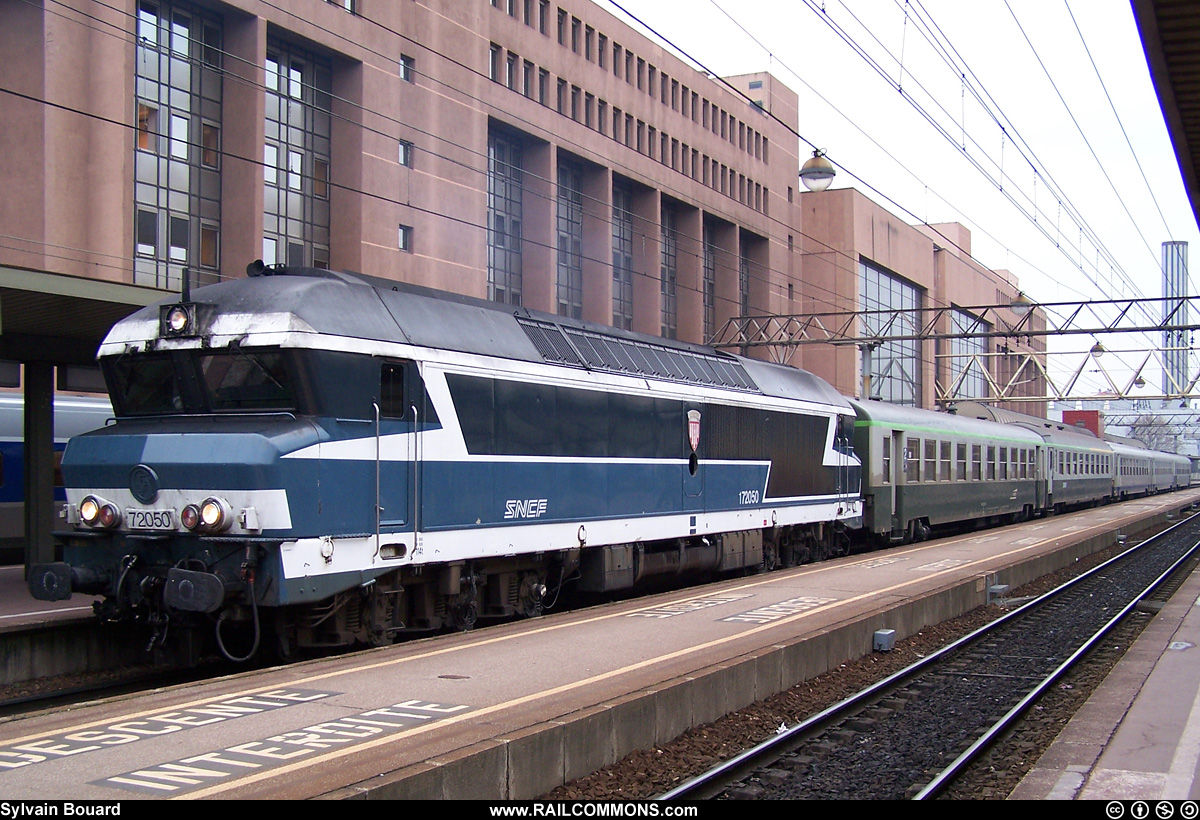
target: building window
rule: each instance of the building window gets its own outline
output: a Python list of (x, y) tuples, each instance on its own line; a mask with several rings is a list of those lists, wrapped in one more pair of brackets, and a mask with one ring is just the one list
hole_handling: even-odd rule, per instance
[(950, 313), (951, 327), (949, 370), (949, 388), (951, 397), (961, 399), (986, 398), (988, 394), (987, 385), (986, 363), (987, 338), (964, 338), (968, 334), (990, 333), (990, 325), (972, 314), (953, 308)]
[(302, 174), (303, 156), (300, 152), (294, 151), (288, 151), (287, 187), (292, 190), (301, 191), (303, 186), (302, 181)]
[(556, 223), (557, 241), (557, 314), (577, 319), (582, 319), (582, 170), (576, 163), (560, 160), (558, 167), (558, 186)]
[(187, 218), (172, 215), (169, 219), (168, 246), (169, 261), (181, 263), (186, 263), (188, 259), (189, 222)]
[(398, 71), (399, 78), (403, 81), (412, 82), (415, 75), (415, 62), (413, 57), (406, 55), (401, 55), (399, 62)]
[(750, 294), (751, 284), (750, 261), (748, 243), (744, 235), (740, 241), (739, 258), (739, 315), (748, 317), (750, 310)]
[(412, 243), (413, 237), (413, 227), (402, 224), (398, 226), (398, 244), (399, 250), (410, 253), (413, 249)]
[(170, 119), (170, 154), (172, 158), (188, 160), (188, 143), (189, 121), (187, 117), (173, 114)]
[(138, 123), (137, 146), (140, 150), (157, 151), (158, 109), (142, 103), (138, 103)]
[(278, 180), (278, 147), (267, 143), (264, 147), (264, 182), (271, 185), (277, 184)]
[[(917, 287), (866, 262), (859, 262), (859, 309), (864, 312), (861, 332), (864, 337), (893, 335), (914, 337), (919, 336), (921, 292)], [(867, 365), (870, 369), (863, 380), (870, 386), (870, 395), (863, 398), (877, 398), (897, 404), (918, 406), (920, 401), (920, 341), (910, 339), (885, 341), (869, 353)]]
[(270, 251), (277, 259), (291, 265), (314, 264), (316, 259), (329, 259), (330, 223), (332, 68), (330, 62), (283, 41), (268, 39), (268, 76), (272, 65), (288, 66), (287, 96), (282, 93), (283, 85), (276, 91), (268, 90), (265, 96), (265, 132), (263, 229), (265, 239), (264, 252)]
[(522, 238), (523, 156), (520, 142), (506, 133), (491, 132), (488, 141), (488, 217), (487, 237), (488, 299), (495, 302), (517, 305), (522, 304)]
[[(134, 219), (133, 283), (172, 290), (179, 288), (184, 265), (196, 263), (196, 251), (201, 245), (201, 224), (218, 231), (221, 217), (221, 155), (220, 134), (223, 98), (223, 77), (220, 67), (222, 21), (218, 16), (172, 0), (137, 3), (137, 35), (134, 64), (137, 93), (137, 117), (133, 163)], [(216, 281), (212, 272), (201, 283)]]
[(329, 164), (326, 160), (318, 159), (313, 159), (313, 195), (326, 200), (329, 196)]
[(492, 43), (489, 48), (489, 79), (495, 82), (499, 82), (500, 78), (500, 66), (502, 50), (499, 45)]
[(705, 222), (702, 227), (703, 273), (703, 290), (702, 294), (704, 323), (704, 334), (706, 339), (711, 338), (716, 328), (715, 292), (716, 282), (716, 255), (715, 232), (711, 223)]
[(661, 213), (660, 234), (660, 283), (661, 305), (661, 336), (673, 339), (677, 337), (677, 284), (678, 268), (677, 264), (678, 240), (675, 211), (669, 206), (663, 205)]
[(614, 179), (612, 197), (613, 309), (613, 325), (619, 329), (632, 330), (633, 322), (633, 234), (632, 191), (629, 183)]
[(411, 142), (400, 140), (398, 147), (398, 161), (401, 166), (412, 167), (414, 146)]
[(218, 127), (209, 123), (201, 123), (201, 164), (206, 167), (213, 168), (219, 168), (220, 146), (220, 131)]
[(327, 0), (327, 2), (340, 7), (344, 9), (351, 14), (355, 14), (355, 0)]
[(200, 227), (200, 266), (214, 269), (219, 267), (219, 227), (203, 222)]
[(155, 256), (157, 252), (157, 211), (138, 210), (137, 214), (136, 237), (136, 250), (138, 254), (146, 256)]

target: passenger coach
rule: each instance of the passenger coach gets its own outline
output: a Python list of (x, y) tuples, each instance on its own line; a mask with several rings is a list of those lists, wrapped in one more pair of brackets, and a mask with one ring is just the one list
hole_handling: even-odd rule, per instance
[(1038, 467), (1043, 440), (1031, 431), (1016, 426), (995, 424), (963, 416), (938, 413), (885, 403), (851, 401), (857, 416), (854, 447), (863, 460), (864, 527), (868, 531), (890, 541), (926, 539), (934, 527), (972, 519), (981, 525), (1000, 520), (1025, 520), (1043, 508), (1047, 483), (1040, 478)]

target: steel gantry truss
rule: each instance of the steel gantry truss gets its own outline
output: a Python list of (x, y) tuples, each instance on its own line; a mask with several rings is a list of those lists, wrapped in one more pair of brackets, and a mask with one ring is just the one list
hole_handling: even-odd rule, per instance
[[(1183, 382), (1171, 377), (1160, 392), (1145, 392), (1147, 372), (1158, 374), (1164, 353), (1191, 350), (1191, 344), (1153, 349), (1109, 350), (1097, 342), (1067, 379), (1054, 378), (1047, 366), (1048, 352), (1030, 347), (1034, 339), (1075, 336), (1098, 337), (1122, 333), (1183, 334), (1200, 329), (1200, 296), (1043, 303), (1019, 303), (978, 306), (951, 306), (905, 310), (844, 311), (785, 315), (740, 316), (728, 320), (709, 340), (714, 347), (741, 350), (765, 349), (771, 360), (783, 363), (801, 346), (819, 344), (856, 347), (865, 351), (893, 341), (939, 342), (960, 339), (994, 339), (999, 349), (980, 354), (934, 353), (938, 366), (937, 402), (945, 403), (968, 398), (989, 401), (1163, 400), (1200, 398), (1196, 391), (1200, 372), (1189, 375)], [(990, 391), (987, 397), (959, 395), (971, 373), (981, 374)], [(1077, 392), (1086, 372), (1098, 372), (1108, 387), (1102, 394)], [(1119, 377), (1105, 361), (1104, 353), (1114, 354), (1109, 361), (1134, 352), (1143, 358), (1132, 368), (1122, 361)], [(977, 319), (970, 328), (952, 331), (952, 313), (967, 313)], [(1030, 385), (1044, 385), (1044, 390), (1030, 396)], [(1007, 375), (998, 378), (1000, 360)]]

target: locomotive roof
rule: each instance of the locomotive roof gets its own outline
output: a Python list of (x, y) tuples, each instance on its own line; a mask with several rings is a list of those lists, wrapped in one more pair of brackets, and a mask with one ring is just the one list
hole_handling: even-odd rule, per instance
[[(252, 324), (242, 323), (243, 332), (290, 331), (359, 338), (524, 361), (553, 364), (837, 405), (849, 409), (845, 399), (822, 379), (798, 369), (735, 356), (704, 346), (636, 333), (513, 306), (360, 274), (317, 269), (251, 266), (248, 276), (198, 288), (191, 293), (202, 334), (226, 335), (233, 327), (221, 317), (255, 317)], [(115, 325), (101, 347), (101, 356), (124, 352), (126, 343), (157, 339), (160, 307), (178, 303), (172, 298), (140, 310)]]

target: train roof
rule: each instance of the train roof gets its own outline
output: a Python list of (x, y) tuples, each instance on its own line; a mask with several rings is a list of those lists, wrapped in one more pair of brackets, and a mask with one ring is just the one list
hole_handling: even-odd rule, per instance
[(1028, 415), (972, 401), (957, 402), (952, 409), (957, 414), (1023, 427), (1031, 430), (1043, 438), (1046, 442), (1055, 446), (1099, 452), (1110, 452), (1111, 448), (1108, 442), (1098, 438), (1090, 431), (1048, 419)]
[[(55, 395), (54, 400), (54, 439), (63, 442), (71, 437), (105, 425), (114, 415), (111, 405), (107, 397), (80, 397)], [(23, 418), (24, 408), (24, 398), (22, 394), (1, 394), (0, 399), (0, 440), (24, 440)]]
[[(515, 360), (549, 364), (831, 404), (850, 409), (844, 398), (822, 379), (799, 369), (733, 356), (710, 347), (629, 332), (601, 325), (362, 274), (315, 269), (251, 266), (250, 276), (194, 289), (191, 294), (201, 335), (234, 339), (253, 333), (290, 332), (357, 338)], [(171, 299), (143, 308), (115, 325), (99, 350), (102, 357), (126, 352), (129, 344), (158, 343), (161, 307), (179, 302)]]
[(907, 430), (931, 431), (936, 433), (985, 438), (1003, 438), (1028, 442), (1030, 446), (1041, 440), (1037, 434), (1024, 428), (1002, 425), (969, 417), (876, 401), (863, 402), (851, 399), (851, 403), (860, 420)]

